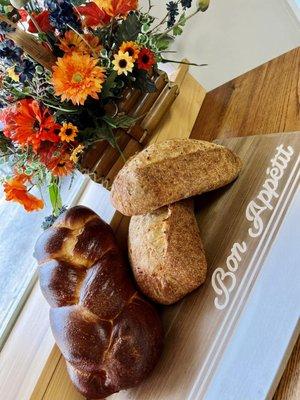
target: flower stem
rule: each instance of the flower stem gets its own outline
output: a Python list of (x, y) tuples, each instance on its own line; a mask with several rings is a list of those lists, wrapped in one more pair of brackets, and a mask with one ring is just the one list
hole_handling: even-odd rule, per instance
[[(164, 24), (169, 16), (170, 12), (167, 12), (167, 13), (161, 21), (149, 31), (149, 34), (154, 33), (152, 32), (158, 29), (158, 28)], [(176, 2), (177, 6), (180, 2), (180, 0), (177, 0)]]
[(50, 108), (51, 108), (61, 111), (65, 112), (76, 113), (77, 111), (78, 110), (71, 109), (67, 109), (53, 105), (54, 104), (49, 103), (49, 99), (48, 101), (43, 100), (43, 103)]
[(166, 59), (162, 59), (162, 62), (165, 63), (169, 62), (172, 63), (188, 65), (192, 66), (196, 66), (200, 67), (202, 66), (206, 66), (209, 64), (200, 64), (187, 62), (183, 61), (173, 60)]
[[(182, 22), (180, 20), (171, 27), (165, 31), (160, 34), (159, 37), (164, 36), (173, 31), (173, 29), (179, 26)], [(199, 9), (201, 8), (197, 8), (196, 11), (195, 11), (186, 17), (185, 18), (185, 22), (192, 18), (193, 17), (202, 10)]]
[(66, 25), (73, 31), (81, 38), (91, 51), (94, 57), (97, 58), (97, 56), (95, 51), (84, 37), (83, 35), (82, 35), (75, 29), (69, 24)]

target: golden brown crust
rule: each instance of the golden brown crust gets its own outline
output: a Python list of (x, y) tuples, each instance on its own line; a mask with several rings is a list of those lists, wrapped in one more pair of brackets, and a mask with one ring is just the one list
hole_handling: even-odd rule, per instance
[(207, 265), (198, 227), (194, 214), (192, 200), (185, 200), (162, 208), (145, 215), (131, 217), (129, 229), (129, 256), (134, 275), (138, 285), (143, 293), (153, 300), (162, 304), (171, 304), (177, 301), (201, 285), (206, 278)]
[(114, 207), (122, 213), (129, 216), (145, 214), (161, 207), (189, 197), (219, 188), (233, 181), (239, 174), (242, 164), (240, 159), (231, 151), (222, 146), (208, 142), (190, 139), (171, 139), (158, 144), (153, 144), (128, 161), (116, 177), (112, 187), (111, 196)]
[(84, 207), (78, 206), (69, 210), (48, 230), (41, 235), (35, 247), (35, 256), (38, 260), (41, 289), (46, 299), (51, 306), (50, 315), (51, 328), (56, 341), (66, 361), (70, 377), (77, 388), (85, 397), (96, 399), (104, 398), (117, 391), (131, 387), (141, 382), (151, 371), (155, 365), (161, 352), (163, 334), (160, 320), (156, 310), (137, 293), (128, 275), (127, 267), (122, 258), (110, 226), (104, 222), (92, 211)]

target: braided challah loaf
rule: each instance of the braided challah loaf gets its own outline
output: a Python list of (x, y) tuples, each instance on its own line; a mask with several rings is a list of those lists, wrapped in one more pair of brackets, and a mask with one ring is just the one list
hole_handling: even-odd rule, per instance
[(79, 206), (71, 209), (58, 219), (54, 226), (43, 233), (36, 244), (35, 256), (39, 264), (40, 285), (44, 295), (51, 306), (50, 315), (51, 327), (56, 341), (66, 361), (68, 372), (74, 384), (82, 394), (91, 399), (101, 399), (119, 391), (139, 384), (153, 369), (161, 353), (163, 336), (160, 319), (154, 308), (137, 293), (128, 275), (127, 269), (116, 243), (111, 227), (104, 222), (90, 209)]

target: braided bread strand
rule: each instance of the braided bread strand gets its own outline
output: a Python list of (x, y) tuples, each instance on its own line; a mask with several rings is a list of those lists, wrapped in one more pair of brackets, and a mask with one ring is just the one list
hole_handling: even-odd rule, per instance
[(51, 328), (56, 341), (66, 361), (68, 372), (77, 389), (85, 396), (92, 399), (101, 399), (119, 391), (139, 384), (153, 369), (161, 353), (163, 337), (161, 322), (155, 309), (138, 294), (129, 278), (128, 272), (110, 226), (104, 222), (92, 211), (86, 207), (78, 206), (69, 210), (59, 218), (53, 226), (41, 235), (35, 247), (35, 256), (38, 262), (41, 289), (50, 306), (50, 318)]

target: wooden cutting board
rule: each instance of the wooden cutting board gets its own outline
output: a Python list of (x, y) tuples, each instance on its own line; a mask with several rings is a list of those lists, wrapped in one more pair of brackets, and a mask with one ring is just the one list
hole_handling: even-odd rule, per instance
[[(113, 396), (114, 400), (134, 399), (139, 400), (190, 400), (210, 398), (210, 391), (215, 390), (211, 383), (230, 343), (236, 334), (235, 328), (247, 305), (254, 286), (258, 284), (260, 273), (264, 268), (268, 256), (275, 244), (278, 233), (299, 187), (300, 133), (296, 133), (226, 139), (217, 141), (235, 151), (243, 160), (244, 166), (240, 176), (234, 183), (222, 189), (195, 199), (197, 217), (208, 261), (209, 269), (207, 280), (202, 287), (174, 306), (163, 308), (163, 316), (166, 333), (165, 348), (160, 362), (151, 377), (139, 387)], [(285, 350), (280, 359), (280, 364), (285, 357), (296, 330), (300, 307), (300, 272), (290, 278), (290, 285), (296, 285), (298, 297), (294, 299), (294, 310), (285, 310), (290, 319), (290, 331), (280, 331), (280, 321), (274, 326), (266, 328), (282, 333), (281, 343), (270, 343), (270, 351), (277, 352), (282, 346)], [(259, 392), (260, 373), (259, 365), (248, 365), (249, 370), (253, 369), (254, 379), (257, 373), (257, 385), (244, 393), (244, 397), (237, 397), (223, 392), (222, 400), (226, 398), (233, 400), (253, 400), (266, 399), (265, 394), (269, 394), (282, 365), (274, 365), (274, 360), (270, 356), (270, 369), (274, 371), (274, 376), (264, 378)], [(228, 366), (228, 377), (236, 372), (233, 364)], [(276, 300), (269, 298), (264, 300), (275, 306)], [(279, 268), (285, 268), (287, 274), (290, 266), (282, 263)], [(300, 228), (292, 233), (300, 239)], [(265, 357), (265, 349), (261, 348), (261, 357)], [(244, 346), (247, 347), (247, 334), (244, 338)], [(294, 292), (292, 287), (286, 287), (286, 291)], [(300, 212), (300, 203), (295, 206)], [(290, 250), (296, 255), (296, 248)], [(258, 395), (253, 398), (254, 389)], [(260, 303), (254, 312), (258, 312)], [(261, 335), (265, 334), (261, 326)], [(257, 342), (258, 349), (261, 342)]]
[[(121, 392), (109, 398), (116, 400), (263, 400), (272, 396), (299, 330), (300, 288), (300, 271), (298, 267), (300, 232), (300, 194), (299, 190), (300, 132), (225, 139), (217, 142), (233, 150), (242, 158), (244, 165), (239, 178), (226, 188), (195, 198), (195, 209), (209, 265), (207, 280), (204, 285), (176, 305), (161, 308), (165, 331), (165, 347), (159, 363), (150, 377), (137, 388)], [(46, 393), (38, 398), (56, 400), (77, 400), (82, 398), (73, 387), (66, 373), (64, 361), (60, 359), (47, 385)], [(126, 240), (128, 219), (123, 218), (116, 231), (123, 244)]]

